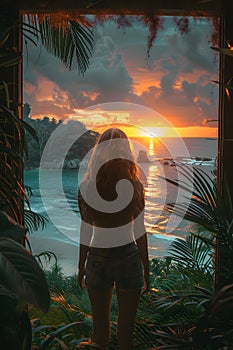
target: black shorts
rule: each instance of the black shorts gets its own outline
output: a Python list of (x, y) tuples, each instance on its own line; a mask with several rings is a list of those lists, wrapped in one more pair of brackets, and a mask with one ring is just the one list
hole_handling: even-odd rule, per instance
[(138, 251), (138, 246), (133, 242), (126, 245), (112, 248), (97, 248), (91, 247), (88, 255), (86, 269), (86, 284), (88, 289), (93, 290), (108, 288), (112, 288), (115, 284), (117, 288), (124, 290), (134, 290), (143, 289), (144, 283), (142, 263)]

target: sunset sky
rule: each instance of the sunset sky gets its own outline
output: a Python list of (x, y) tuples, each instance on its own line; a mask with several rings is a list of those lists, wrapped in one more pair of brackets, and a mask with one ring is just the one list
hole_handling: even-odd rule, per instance
[(24, 102), (31, 104), (31, 114), (33, 118), (53, 117), (57, 119), (65, 119), (70, 118), (82, 121), (87, 127), (95, 128), (101, 124), (118, 123), (130, 123), (140, 128), (148, 130), (148, 134), (155, 133), (161, 136), (174, 136), (174, 130), (182, 136), (205, 137), (217, 137), (217, 122), (206, 123), (206, 121), (217, 119), (218, 101), (218, 85), (211, 80), (218, 80), (218, 59), (210, 48), (212, 44), (210, 40), (213, 29), (211, 22), (196, 20), (190, 20), (190, 33), (182, 34), (178, 31), (172, 18), (167, 17), (155, 40), (148, 58), (147, 49), (148, 27), (134, 20), (130, 28), (118, 28), (116, 23), (109, 20), (95, 27), (95, 51), (89, 68), (83, 77), (75, 70), (69, 71), (55, 58), (46, 52), (42, 47), (36, 48), (29, 41), (24, 52)]

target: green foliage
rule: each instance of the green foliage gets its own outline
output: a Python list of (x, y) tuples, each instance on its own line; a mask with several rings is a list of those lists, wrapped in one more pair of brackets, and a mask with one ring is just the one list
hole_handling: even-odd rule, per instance
[[(159, 346), (162, 340), (160, 336), (155, 336), (155, 332), (164, 332), (168, 327), (173, 328), (176, 321), (180, 323), (180, 329), (186, 329), (193, 324), (194, 320), (198, 321), (203, 314), (204, 308), (198, 298), (204, 299), (202, 292), (195, 288), (196, 281), (190, 275), (191, 268), (186, 270), (182, 264), (174, 261), (172, 255), (163, 259), (152, 259), (150, 262), (151, 291), (142, 295), (137, 315), (135, 330), (135, 349), (140, 350), (147, 349), (153, 346)], [(81, 290), (77, 285), (77, 276), (64, 276), (60, 267), (54, 264), (53, 268), (46, 272), (48, 283), (52, 292), (52, 308), (48, 314), (40, 317), (39, 313), (31, 315), (41, 319), (41, 324), (48, 325), (53, 325), (57, 329), (63, 325), (77, 320), (83, 322), (86, 316), (89, 323), (84, 334), (78, 333), (78, 337), (73, 334), (73, 339), (82, 339), (81, 335), (90, 338), (91, 332), (91, 311), (90, 304), (86, 290)], [(115, 350), (117, 346), (116, 334), (117, 306), (116, 296), (114, 295), (113, 299), (111, 329), (112, 334), (108, 348), (110, 350)], [(201, 265), (196, 274), (203, 280), (203, 271), (206, 267)], [(71, 344), (66, 340), (65, 331), (61, 338), (68, 347), (72, 349)], [(83, 342), (80, 348), (88, 348), (88, 342)], [(210, 276), (209, 281), (209, 287), (211, 288), (213, 281)], [(77, 312), (84, 317), (80, 320), (76, 315)], [(197, 308), (197, 299), (201, 304)], [(51, 330), (48, 329), (46, 335), (50, 334)], [(79, 324), (79, 329), (83, 327)], [(185, 292), (185, 288), (189, 290)]]
[(43, 20), (39, 20), (38, 15), (31, 14), (24, 16), (24, 19), (22, 23), (17, 20), (12, 20), (12, 16), (4, 12), (0, 14), (0, 47), (1, 51), (0, 56), (0, 67), (5, 68), (19, 64), (22, 58), (21, 53), (16, 53), (13, 48), (6, 50), (4, 50), (10, 35), (14, 32), (15, 29), (21, 29), (26, 42), (28, 40), (37, 46), (40, 43), (51, 53), (60, 59), (63, 64), (70, 69), (77, 62), (77, 69), (80, 74), (84, 74), (88, 68), (94, 48), (94, 39), (93, 30), (91, 24), (87, 21), (78, 17), (74, 20), (67, 20), (65, 25), (61, 22), (56, 24), (56, 26), (53, 25), (49, 14), (43, 16)]
[[(153, 349), (187, 349), (192, 350), (205, 349), (210, 350), (231, 349), (233, 339), (232, 330), (232, 300), (233, 294), (231, 285), (225, 287), (216, 294), (208, 290), (201, 288), (196, 288), (196, 291), (184, 291), (179, 294), (175, 293), (172, 300), (171, 294), (166, 298), (159, 300), (156, 306), (162, 308), (169, 318), (171, 310), (174, 315), (174, 319), (173, 323), (168, 323), (162, 327), (158, 327), (153, 334), (157, 338), (159, 346)], [(186, 320), (184, 310), (178, 314), (176, 309), (180, 304), (185, 306), (186, 310)], [(193, 308), (189, 308), (190, 301)], [(195, 315), (195, 309), (196, 311), (196, 318)]]
[[(18, 65), (22, 59), (21, 52), (15, 52), (9, 39), (10, 35), (16, 35), (15, 31), (21, 28), (26, 39), (31, 40), (36, 46), (36, 42), (40, 41), (51, 53), (60, 58), (62, 62), (70, 68), (76, 59), (79, 72), (83, 74), (89, 66), (89, 60), (92, 54), (94, 47), (94, 41), (91, 27), (83, 23), (79, 23), (74, 21), (70, 21), (68, 27), (64, 28), (61, 23), (58, 28), (52, 26), (48, 17), (39, 23), (37, 15), (27, 15), (28, 21), (22, 24), (16, 20), (12, 20), (13, 17), (4, 12), (0, 14), (0, 68), (3, 69)], [(0, 85), (0, 152), (1, 156), (0, 179), (0, 209), (4, 210), (10, 213), (16, 221), (22, 221), (22, 199), (27, 197), (22, 185), (23, 153), (28, 157), (29, 153), (28, 144), (26, 141), (26, 132), (32, 136), (35, 142), (40, 141), (33, 127), (28, 123), (19, 119), (18, 114), (19, 105), (18, 101), (14, 101), (9, 90), (9, 85), (14, 82), (1, 80)]]
[(187, 165), (176, 163), (177, 169), (184, 178), (184, 182), (180, 183), (176, 180), (165, 179), (175, 186), (179, 186), (185, 191), (191, 195), (191, 200), (180, 203), (169, 203), (165, 206), (167, 210), (185, 218), (186, 219), (197, 224), (209, 232), (209, 236), (203, 235), (198, 235), (202, 240), (210, 245), (214, 246), (216, 260), (215, 269), (215, 284), (217, 289), (221, 289), (225, 285), (233, 283), (233, 219), (232, 214), (233, 210), (231, 198), (226, 180), (223, 186), (222, 193), (219, 192), (213, 179), (203, 171), (199, 169), (191, 167)]
[[(75, 21), (70, 21), (68, 29), (69, 29), (69, 35), (67, 35), (67, 28), (65, 29), (61, 28), (55, 29), (51, 25), (47, 19), (39, 24), (40, 32), (42, 33), (41, 38), (42, 43), (50, 53), (55, 51), (56, 56), (71, 70), (74, 55), (76, 55), (76, 58), (78, 65), (79, 72), (83, 74), (89, 66), (89, 58), (92, 52), (94, 46), (93, 43), (92, 33), (91, 29), (78, 23)], [(83, 40), (85, 43), (83, 46)]]
[[(218, 191), (214, 181), (203, 171), (177, 163), (177, 167), (185, 181), (179, 182), (175, 180), (165, 179), (170, 183), (181, 188), (191, 195), (191, 200), (180, 203), (170, 203), (166, 205), (167, 210), (183, 217), (197, 224), (202, 228), (202, 232), (193, 233), (184, 240), (176, 239), (172, 244), (169, 250), (169, 255), (171, 259), (171, 269), (163, 276), (161, 288), (157, 283), (153, 293), (148, 293), (147, 298), (143, 298), (143, 309), (151, 326), (151, 349), (183, 349), (196, 350), (200, 349), (210, 350), (231, 349), (233, 342), (232, 324), (233, 320), (232, 315), (233, 286), (228, 282), (232, 280), (232, 266), (231, 262), (232, 256), (232, 205), (226, 182), (222, 195)], [(221, 255), (221, 267), (214, 265), (214, 251)], [(214, 288), (214, 279), (219, 272), (221, 283), (216, 284), (218, 288)], [(169, 280), (164, 287), (164, 278)], [(151, 309), (155, 310), (153, 315)]]
[[(16, 221), (19, 221), (21, 216), (22, 202), (24, 198), (29, 205), (28, 198), (21, 181), (21, 172), (20, 167), (23, 163), (22, 153), (28, 154), (28, 150), (26, 142), (26, 135), (25, 128), (36, 139), (35, 131), (27, 123), (23, 122), (7, 107), (3, 104), (4, 96), (0, 95), (0, 152), (1, 156), (0, 175), (0, 209), (10, 212), (13, 217)], [(20, 144), (18, 141), (19, 135), (21, 135), (22, 141)]]
[[(35, 130), (38, 137), (38, 142), (27, 132), (27, 141), (29, 153), (29, 158), (25, 157), (25, 167), (30, 169), (31, 168), (39, 167), (41, 157), (46, 143), (51, 135), (55, 130), (58, 126), (62, 131), (56, 136), (60, 138), (60, 149), (58, 150), (58, 154), (54, 153), (53, 158), (54, 162), (56, 161), (56, 157), (60, 160), (60, 152), (62, 152), (62, 148), (67, 142), (64, 137), (64, 134), (69, 134), (69, 127), (72, 131), (77, 130), (77, 135), (82, 134), (78, 139), (74, 142), (69, 150), (65, 159), (64, 168), (67, 167), (67, 162), (69, 161), (76, 160), (80, 162), (86, 154), (94, 145), (99, 134), (91, 130), (87, 130), (84, 124), (78, 121), (72, 120), (65, 124), (61, 121), (57, 121), (54, 119), (50, 119), (46, 116), (42, 119), (34, 119), (30, 118), (30, 106), (26, 103), (23, 110), (24, 112), (24, 120)], [(49, 166), (53, 167), (54, 163)]]
[(44, 274), (33, 255), (26, 250), (21, 244), (26, 238), (27, 229), (20, 225), (5, 213), (0, 210), (0, 281), (0, 306), (1, 312), (0, 327), (1, 347), (8, 350), (31, 350), (31, 326), (27, 311), (26, 303), (30, 303), (44, 312), (48, 311), (50, 300), (49, 291), (46, 279)]
[(195, 234), (190, 234), (192, 235), (187, 236), (185, 240), (177, 238), (172, 243), (169, 250), (173, 261), (177, 264), (177, 268), (180, 274), (184, 281), (189, 279), (189, 283), (193, 286), (198, 285), (203, 287), (212, 288), (213, 281), (214, 275), (213, 252), (213, 247), (209, 245), (209, 242), (204, 242), (200, 237)]
[(29, 41), (33, 35), (35, 39), (43, 45), (47, 50), (49, 52), (60, 59), (63, 64), (68, 68), (71, 69), (76, 62), (77, 66), (78, 72), (83, 75), (89, 67), (90, 61), (94, 48), (94, 39), (93, 30), (90, 23), (83, 18), (82, 19), (77, 16), (76, 20), (66, 20), (66, 23), (56, 23), (56, 27), (52, 22), (50, 14), (44, 15), (43, 21), (36, 15), (31, 14), (26, 16), (24, 26), (32, 28), (29, 38)]
[(33, 349), (39, 349), (43, 350), (46, 349), (77, 349), (80, 343), (87, 340), (86, 338), (76, 338), (75, 333), (78, 333), (79, 327), (84, 325), (86, 323), (77, 321), (56, 327), (52, 326), (41, 326), (39, 320), (33, 320)]
[(1, 285), (10, 291), (14, 293), (26, 301), (40, 308), (45, 312), (48, 310), (49, 304), (49, 294), (45, 277), (34, 257), (24, 248), (18, 243), (6, 238), (0, 238), (0, 248), (1, 262), (0, 267)]
[(24, 208), (24, 224), (27, 229), (29, 233), (31, 233), (40, 229), (44, 229), (45, 226), (48, 220), (42, 215), (31, 210), (29, 205), (29, 208)]
[[(19, 118), (18, 111), (21, 106), (12, 97), (9, 87), (14, 81), (0, 81), (0, 199), (1, 219), (9, 219), (9, 227), (0, 227), (0, 274), (1, 278), (0, 293), (0, 304), (2, 312), (0, 333), (1, 339), (1, 347), (8, 350), (31, 350), (31, 326), (24, 303), (29, 302), (44, 311), (48, 310), (50, 300), (48, 287), (44, 274), (36, 260), (20, 243), (24, 243), (26, 239), (26, 230), (15, 222), (22, 222), (24, 200), (26, 205), (25, 214), (25, 223), (30, 231), (45, 225), (45, 219), (30, 210), (30, 203), (22, 182), (23, 160), (23, 154), (29, 155), (28, 143), (26, 141), (26, 131), (37, 143), (39, 139), (33, 127)], [(17, 19), (12, 21), (12, 15), (8, 17), (5, 11), (0, 16), (0, 69), (8, 69), (13, 66), (17, 66), (21, 61), (21, 52), (17, 52), (12, 46), (12, 42), (8, 40), (11, 35), (17, 35), (17, 31), (21, 27), (26, 38), (36, 44), (36, 40), (41, 40), (42, 44), (51, 52), (60, 58), (70, 69), (74, 59), (75, 53), (79, 72), (83, 74), (88, 67), (93, 48), (93, 38), (91, 29), (73, 21), (68, 28), (58, 30), (52, 27), (47, 20), (43, 23), (35, 22), (33, 27), (29, 22), (22, 25)], [(45, 340), (44, 348), (62, 332), (70, 326), (65, 326), (61, 329), (56, 331)], [(2, 210), (12, 215), (12, 220)], [(6, 314), (7, 308), (10, 316)]]
[[(214, 350), (221, 349), (221, 346), (229, 346), (232, 342), (232, 328), (233, 286), (228, 286), (215, 294), (213, 287), (213, 270), (212, 257), (213, 247), (208, 241), (203, 241), (199, 234), (194, 233), (184, 240), (176, 239), (172, 244), (168, 252), (169, 256), (163, 259), (151, 259), (150, 264), (150, 272), (151, 288), (149, 292), (142, 294), (136, 318), (135, 333), (135, 350), (164, 349)], [(91, 349), (89, 340), (91, 335), (91, 309), (86, 290), (81, 290), (77, 285), (77, 276), (64, 276), (60, 267), (54, 264), (52, 269), (46, 272), (48, 283), (52, 291), (52, 306), (48, 315), (42, 315), (34, 310), (32, 316), (37, 318), (36, 322), (40, 322), (40, 332), (35, 332), (33, 343), (34, 348), (41, 349), (46, 339), (51, 339), (51, 349), (60, 349), (61, 343), (69, 349)], [(116, 333), (117, 302), (114, 295), (112, 310), (113, 315), (111, 323), (111, 337), (108, 350), (115, 350), (117, 346)], [(56, 338), (52, 338), (54, 330), (58, 332)], [(62, 328), (65, 324), (69, 328)], [(73, 322), (79, 322), (76, 326)]]
[[(16, 221), (21, 221), (22, 213), (23, 200), (25, 200), (29, 210), (30, 206), (27, 194), (23, 187), (21, 178), (22, 176), (23, 158), (22, 154), (24, 153), (28, 158), (28, 146), (26, 142), (26, 132), (34, 138), (35, 142), (38, 142), (38, 138), (34, 129), (27, 123), (19, 119), (17, 114), (18, 112), (18, 106), (16, 102), (11, 99), (8, 83), (1, 81), (0, 84), (0, 155), (1, 162), (0, 167), (0, 209), (6, 211), (11, 214)], [(32, 220), (30, 220), (30, 210), (27, 211), (26, 219), (32, 224)], [(7, 59), (8, 49), (4, 50)], [(10, 56), (8, 58), (10, 63), (11, 61)], [(9, 30), (5, 31), (9, 34)], [(7, 66), (2, 67), (6, 68)]]
[[(232, 205), (229, 195), (224, 198), (218, 191), (214, 181), (203, 170), (191, 167), (191, 166), (180, 164), (176, 162), (177, 170), (184, 178), (186, 182), (181, 184), (178, 180), (165, 179), (170, 183), (181, 188), (192, 196), (190, 202), (187, 201), (182, 203), (169, 203), (165, 206), (167, 210), (176, 214), (203, 227), (210, 232), (214, 234), (219, 234), (226, 231), (228, 225), (231, 220), (232, 209)], [(227, 193), (227, 187), (226, 189), (226, 195)]]
[[(31, 307), (30, 312), (32, 319), (33, 349), (60, 349), (61, 347), (65, 349), (74, 349), (81, 348), (81, 343), (87, 342), (90, 337), (91, 331), (91, 318), (86, 309), (90, 307), (86, 291), (82, 291), (77, 284), (77, 276), (64, 276), (60, 267), (54, 264), (50, 270), (45, 271), (51, 291), (51, 301), (52, 299), (50, 310), (47, 315), (43, 315)], [(81, 307), (82, 301), (84, 307)]]

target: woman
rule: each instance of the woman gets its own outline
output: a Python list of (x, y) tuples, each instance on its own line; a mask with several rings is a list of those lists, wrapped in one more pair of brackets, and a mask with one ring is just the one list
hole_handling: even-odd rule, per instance
[(120, 350), (133, 350), (133, 333), (136, 313), (141, 293), (149, 288), (149, 272), (147, 238), (144, 223), (144, 191), (142, 183), (139, 177), (139, 170), (134, 160), (126, 134), (119, 129), (110, 128), (102, 134), (93, 150), (84, 179), (80, 185), (78, 200), (81, 217), (79, 266), (78, 281), (81, 288), (87, 287), (92, 309), (93, 319), (93, 330), (92, 341), (96, 344), (95, 349), (106, 349), (109, 340), (110, 330), (110, 312), (113, 289), (115, 286), (118, 303), (118, 315), (117, 338)]

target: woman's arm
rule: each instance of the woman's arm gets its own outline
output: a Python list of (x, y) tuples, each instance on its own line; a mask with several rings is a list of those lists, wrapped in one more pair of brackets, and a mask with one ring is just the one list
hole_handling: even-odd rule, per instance
[(82, 220), (81, 222), (80, 233), (80, 237), (79, 254), (78, 273), (78, 282), (82, 290), (85, 286), (84, 281), (85, 269), (85, 265), (88, 252), (92, 237), (93, 229), (93, 227)]
[(136, 240), (136, 241), (138, 248), (139, 254), (142, 261), (143, 266), (144, 270), (145, 287), (145, 291), (149, 289), (150, 282), (149, 275), (149, 263), (148, 252), (147, 233), (146, 233)]
[(135, 219), (134, 224), (134, 234), (140, 257), (143, 265), (144, 271), (145, 286), (145, 290), (149, 289), (150, 282), (149, 275), (149, 266), (148, 247), (147, 234), (144, 223), (144, 213), (142, 213)]

